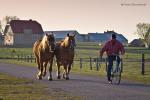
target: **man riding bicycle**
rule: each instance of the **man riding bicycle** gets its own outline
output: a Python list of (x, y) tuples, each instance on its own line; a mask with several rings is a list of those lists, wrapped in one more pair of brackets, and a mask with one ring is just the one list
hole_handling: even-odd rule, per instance
[(112, 39), (106, 42), (104, 46), (102, 48), (100, 52), (100, 58), (102, 58), (104, 52), (106, 51), (107, 55), (108, 62), (107, 71), (107, 76), (109, 83), (112, 83), (111, 76), (111, 72), (113, 64), (113, 61), (116, 60), (116, 56), (118, 57), (117, 60), (117, 64), (119, 67), (120, 61), (120, 57), (116, 55), (118, 55), (119, 55), (120, 51), (122, 56), (125, 52), (125, 50), (122, 44), (123, 43), (121, 43), (116, 39), (116, 35), (114, 34), (112, 34)]

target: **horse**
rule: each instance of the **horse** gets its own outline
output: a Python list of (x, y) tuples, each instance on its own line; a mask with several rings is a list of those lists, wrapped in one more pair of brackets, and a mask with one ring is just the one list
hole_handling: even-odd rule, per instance
[(33, 52), (35, 56), (37, 65), (38, 67), (38, 72), (37, 77), (40, 81), (42, 78), (42, 77), (46, 76), (46, 68), (49, 61), (50, 66), (49, 69), (49, 75), (48, 80), (52, 80), (52, 68), (54, 55), (55, 45), (55, 39), (53, 33), (51, 34), (46, 33), (43, 37), (42, 40), (38, 40), (34, 43), (33, 48)]
[(63, 77), (64, 79), (69, 80), (69, 75), (71, 68), (72, 63), (73, 63), (75, 51), (74, 50), (75, 45), (76, 47), (75, 40), (75, 34), (73, 35), (69, 35), (69, 33), (68, 33), (64, 40), (57, 42), (56, 43), (55, 53), (56, 59), (57, 69), (58, 67), (57, 72), (57, 79), (60, 79), (61, 78), (60, 73), (60, 66), (63, 66), (64, 70)]

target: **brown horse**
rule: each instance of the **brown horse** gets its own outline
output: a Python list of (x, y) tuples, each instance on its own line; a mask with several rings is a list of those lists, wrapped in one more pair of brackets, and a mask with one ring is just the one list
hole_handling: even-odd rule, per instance
[(71, 36), (68, 34), (67, 33), (67, 37), (64, 37), (66, 38), (62, 41), (56, 43), (56, 45), (55, 52), (57, 65), (58, 69), (57, 74), (57, 78), (59, 79), (61, 78), (60, 73), (60, 66), (63, 66), (64, 68), (63, 79), (64, 77), (67, 81), (69, 79), (69, 75), (71, 68), (72, 62), (73, 64), (74, 57), (74, 53), (75, 39), (75, 35)]
[(54, 55), (55, 43), (55, 39), (53, 34), (47, 34), (43, 36), (42, 40), (39, 40), (35, 42), (33, 48), (33, 52), (36, 58), (36, 60), (38, 67), (39, 72), (38, 73), (37, 78), (40, 79), (46, 75), (46, 67), (49, 61), (50, 66), (49, 69), (49, 74), (50, 74), (48, 78), (50, 80), (52, 80), (52, 71), (53, 59)]

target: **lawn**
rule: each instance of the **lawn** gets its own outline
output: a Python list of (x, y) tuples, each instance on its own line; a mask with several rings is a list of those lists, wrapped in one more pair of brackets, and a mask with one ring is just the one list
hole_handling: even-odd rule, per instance
[(0, 73), (0, 100), (69, 100), (67, 99), (72, 100), (82, 100), (78, 97), (77, 97), (70, 95), (63, 91), (57, 91), (53, 89), (48, 89), (48, 87), (42, 84), (34, 82), (34, 81), (28, 79), (22, 78), (24, 79), (20, 78), (14, 77), (4, 74)]

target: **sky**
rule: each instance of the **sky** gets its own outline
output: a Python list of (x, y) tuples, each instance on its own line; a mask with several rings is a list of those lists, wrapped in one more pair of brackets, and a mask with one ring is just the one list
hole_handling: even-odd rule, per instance
[(150, 23), (150, 0), (0, 0), (0, 20), (2, 20), (4, 16), (16, 16), (22, 20), (28, 20), (30, 19), (38, 21), (41, 24), (44, 31), (65, 30), (76, 30), (80, 33), (82, 34), (86, 34), (92, 32), (92, 33), (96, 32), (101, 33), (108, 30), (113, 30), (118, 33), (123, 34), (129, 41), (129, 42), (138, 37), (135, 33), (136, 31), (136, 25), (140, 22)]

